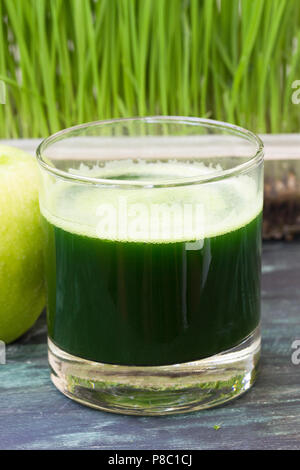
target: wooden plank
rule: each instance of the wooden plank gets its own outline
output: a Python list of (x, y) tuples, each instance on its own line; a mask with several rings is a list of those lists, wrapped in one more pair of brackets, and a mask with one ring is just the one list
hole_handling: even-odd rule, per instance
[(298, 160), (300, 157), (300, 134), (265, 134), (260, 136), (263, 141), (265, 149), (265, 160)]
[[(265, 160), (296, 160), (300, 159), (300, 134), (265, 134), (259, 136), (262, 138), (265, 148)], [(43, 139), (1, 139), (0, 143), (4, 145), (11, 145), (25, 150), (32, 154), (35, 154), (36, 148)]]
[[(222, 407), (190, 414), (162, 417), (137, 417), (116, 415), (93, 410), (71, 401), (56, 390), (50, 381), (47, 360), (45, 315), (41, 317), (33, 329), (21, 339), (8, 347), (6, 365), (0, 366), (0, 449), (112, 449), (166, 449), (170, 450), (183, 449), (300, 449), (300, 365), (293, 365), (291, 359), (293, 341), (300, 338), (299, 308), (300, 302), (300, 242), (286, 243), (264, 243), (263, 256), (262, 308), (262, 329), (263, 343), (260, 375), (254, 388), (242, 397)], [(213, 427), (217, 425), (221, 427), (217, 430)]]

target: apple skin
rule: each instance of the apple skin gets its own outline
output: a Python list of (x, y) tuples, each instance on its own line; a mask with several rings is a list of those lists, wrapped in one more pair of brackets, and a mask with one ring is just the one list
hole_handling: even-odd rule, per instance
[(35, 322), (45, 305), (45, 294), (43, 264), (43, 239), (40, 221), (40, 215), (38, 199), (39, 174), (35, 158), (21, 150), (12, 147), (0, 145), (0, 339), (6, 343), (14, 341), (29, 329)]

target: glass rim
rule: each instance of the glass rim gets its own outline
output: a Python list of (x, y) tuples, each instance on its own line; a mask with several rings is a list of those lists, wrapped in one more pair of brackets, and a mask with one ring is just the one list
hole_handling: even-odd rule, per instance
[[(36, 149), (36, 157), (40, 166), (49, 173), (64, 180), (73, 181), (87, 184), (125, 187), (130, 188), (139, 188), (147, 186), (149, 188), (155, 188), (184, 186), (196, 184), (210, 183), (241, 174), (256, 166), (263, 161), (264, 155), (264, 145), (260, 137), (253, 132), (237, 125), (221, 121), (203, 118), (184, 116), (176, 116), (159, 115), (153, 116), (121, 118), (93, 121), (69, 127), (52, 134), (43, 140)], [(138, 121), (147, 123), (159, 123), (159, 122), (197, 125), (227, 131), (229, 135), (233, 135), (238, 136), (242, 139), (256, 145), (256, 151), (244, 162), (236, 165), (229, 169), (212, 171), (209, 175), (201, 175), (185, 177), (176, 177), (169, 179), (162, 180), (158, 183), (146, 183), (142, 181), (134, 180), (120, 180), (112, 178), (108, 179), (91, 176), (86, 176), (62, 170), (48, 164), (43, 157), (44, 150), (56, 142), (60, 141), (70, 133), (74, 131), (84, 130), (92, 127), (111, 124), (122, 124), (133, 121)]]

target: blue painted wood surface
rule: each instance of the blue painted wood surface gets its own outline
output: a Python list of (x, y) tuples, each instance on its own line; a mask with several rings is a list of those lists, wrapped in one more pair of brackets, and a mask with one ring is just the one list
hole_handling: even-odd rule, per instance
[(291, 359), (293, 341), (300, 338), (300, 241), (289, 244), (279, 243), (263, 245), (262, 326), (263, 343), (260, 375), (254, 388), (242, 397), (222, 407), (190, 414), (162, 417), (137, 417), (116, 415), (93, 410), (73, 402), (57, 391), (50, 381), (47, 360), (45, 314), (41, 317), (33, 328), (21, 339), (7, 348), (7, 365), (0, 365), (0, 449), (211, 449), (300, 449), (300, 365), (293, 365)]

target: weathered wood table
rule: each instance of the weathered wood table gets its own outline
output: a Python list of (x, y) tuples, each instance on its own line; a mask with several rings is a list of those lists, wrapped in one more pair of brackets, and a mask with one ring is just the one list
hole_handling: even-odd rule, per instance
[(90, 409), (73, 402), (57, 391), (50, 381), (47, 360), (45, 314), (41, 317), (31, 331), (17, 342), (9, 346), (7, 352), (7, 364), (0, 366), (0, 449), (168, 449), (300, 449), (300, 365), (294, 365), (291, 360), (293, 340), (300, 339), (300, 241), (291, 243), (264, 243), (262, 298), (262, 324), (263, 344), (260, 376), (254, 388), (240, 398), (223, 407), (189, 414), (163, 417), (137, 417), (116, 415)]

